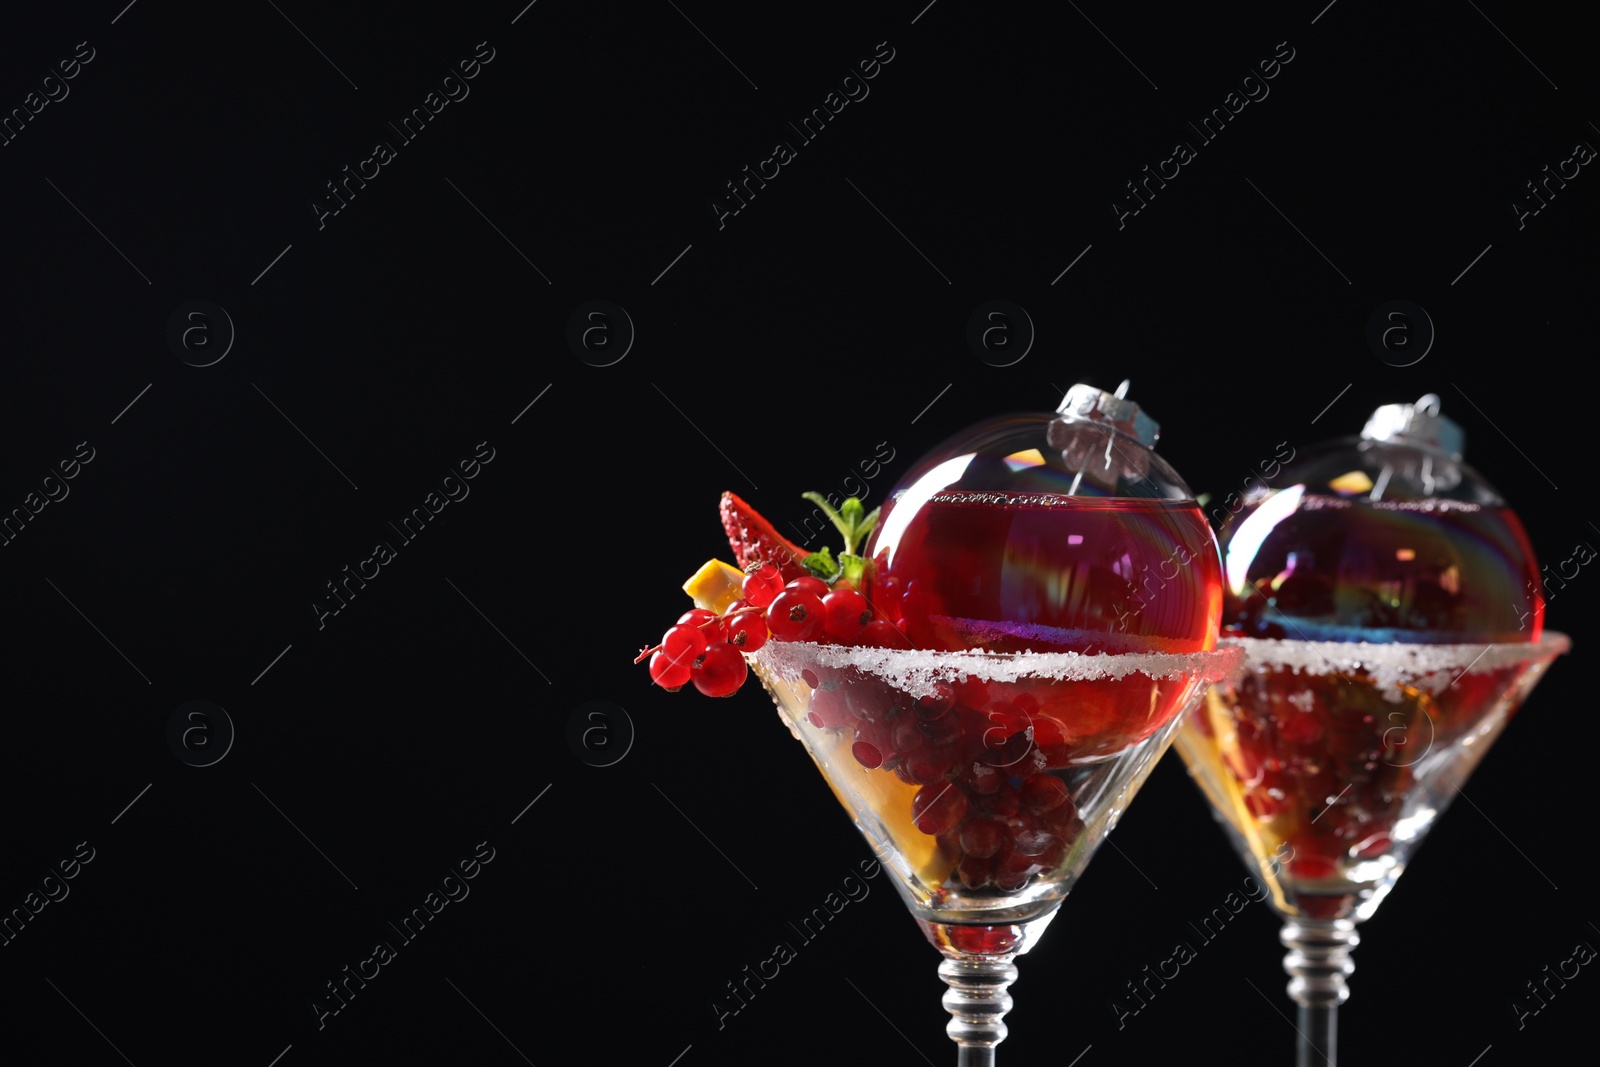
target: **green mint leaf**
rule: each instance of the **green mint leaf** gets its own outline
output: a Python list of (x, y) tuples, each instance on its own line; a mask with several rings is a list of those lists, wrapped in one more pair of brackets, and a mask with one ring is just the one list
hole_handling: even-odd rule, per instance
[(842, 530), (842, 518), (839, 511), (820, 493), (812, 491), (801, 494), (802, 497), (820, 507), (832, 522)]
[(856, 528), (864, 546), (866, 539), (877, 524), (881, 510), (881, 506), (874, 509), (863, 518)]
[(841, 567), (841, 576), (853, 586), (859, 588), (867, 561), (865, 557), (847, 553), (840, 555), (839, 560)]
[(822, 494), (814, 492), (802, 493), (804, 498), (818, 505), (825, 513), (844, 539), (847, 552), (853, 550), (852, 536), (854, 527), (849, 514), (849, 501), (845, 502), (845, 512), (833, 506)]
[(864, 506), (860, 498), (852, 496), (836, 509), (822, 494), (815, 492), (805, 492), (802, 496), (822, 509), (844, 539), (844, 552), (852, 555), (864, 542), (877, 520), (880, 510), (876, 508), (869, 514), (863, 514)]
[(812, 575), (830, 584), (838, 578), (841, 572), (839, 563), (835, 561), (829, 549), (825, 547), (819, 551), (808, 555), (801, 562)]

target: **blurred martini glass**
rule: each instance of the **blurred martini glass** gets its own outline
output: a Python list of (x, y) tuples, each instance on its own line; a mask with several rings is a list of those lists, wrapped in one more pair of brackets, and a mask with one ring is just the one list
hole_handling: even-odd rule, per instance
[(1521, 524), (1495, 491), (1460, 460), (1462, 435), (1430, 394), (1413, 405), (1389, 405), (1376, 411), (1360, 438), (1331, 442), (1284, 468), (1282, 489), (1258, 491), (1224, 532), (1224, 644), (1246, 653), (1246, 670), (1236, 679), (1218, 685), (1182, 729), (1177, 746), (1237, 850), (1267, 883), (1282, 917), (1290, 995), (1299, 1005), (1298, 1065), (1336, 1063), (1336, 1007), (1347, 999), (1358, 923), (1371, 917), (1405, 869), (1407, 861), (1555, 657), (1570, 647), (1566, 636), (1544, 631), (1538, 568)]

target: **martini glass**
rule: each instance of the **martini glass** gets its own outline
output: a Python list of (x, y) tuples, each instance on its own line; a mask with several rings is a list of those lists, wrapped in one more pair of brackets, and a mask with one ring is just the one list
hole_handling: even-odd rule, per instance
[(989, 1065), (1004, 1035), (1015, 962), (1037, 939), (1209, 684), (1237, 667), (1243, 652), (1215, 649), (1222, 593), (1216, 541), (1187, 485), (1153, 449), (1159, 427), (1130, 400), (1125, 381), (1115, 394), (1076, 384), (1054, 413), (1001, 417), (971, 427), (922, 459), (891, 493), (862, 556), (840, 557), (860, 573), (860, 590), (899, 648), (771, 640), (748, 659), (855, 824), (875, 849), (917, 922), (941, 955), (950, 1025), (963, 1067)]
[(1216, 686), (1180, 732), (1177, 747), (1238, 852), (1265, 882), (1282, 917), (1290, 995), (1299, 1007), (1298, 1065), (1336, 1064), (1336, 1008), (1346, 1000), (1358, 927), (1387, 897), (1416, 849), (1553, 661), (1571, 644), (1564, 635), (1545, 631), (1539, 568), (1521, 523), (1496, 491), (1460, 459), (1465, 435), (1439, 412), (1439, 398), (1431, 393), (1416, 403), (1379, 407), (1359, 437), (1329, 442), (1284, 468), (1282, 489), (1256, 490), (1224, 532), (1224, 644), (1247, 654), (1242, 675)]
[(1347, 998), (1358, 924), (1371, 917), (1404, 871), (1406, 863), (1554, 659), (1570, 647), (1566, 635), (1546, 631), (1537, 643), (1445, 644), (1380, 644), (1224, 638), (1221, 644), (1245, 652), (1245, 669), (1238, 678), (1218, 684), (1183, 726), (1176, 745), (1240, 855), (1261, 876), (1281, 917), (1290, 995), (1298, 1006), (1297, 1067), (1336, 1066), (1336, 1010)]
[(950, 988), (942, 1001), (953, 1017), (946, 1030), (959, 1047), (960, 1067), (992, 1066), (1012, 1001), (1007, 989), (1018, 973), (1013, 960), (1033, 946), (1170, 741), (1181, 719), (1202, 700), (1209, 684), (1235, 674), (1244, 657), (1239, 648), (1198, 652), (1105, 654), (906, 650), (772, 641), (746, 658), (771, 695), (784, 722), (811, 756), (834, 793), (881, 860), (923, 932), (944, 957), (938, 971)]

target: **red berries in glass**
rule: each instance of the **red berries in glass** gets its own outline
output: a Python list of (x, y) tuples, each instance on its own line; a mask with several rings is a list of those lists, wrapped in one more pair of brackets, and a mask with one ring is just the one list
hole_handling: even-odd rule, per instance
[(969, 856), (979, 859), (991, 858), (1005, 846), (1009, 828), (1004, 823), (989, 819), (978, 819), (969, 822), (961, 831), (959, 841), (964, 852)]
[(955, 828), (967, 814), (968, 802), (964, 793), (953, 782), (943, 781), (925, 785), (913, 798), (912, 810), (913, 820), (920, 831), (931, 836), (944, 833)]
[(852, 754), (861, 765), (869, 769), (875, 769), (883, 764), (883, 757), (879, 748), (867, 741), (856, 741), (852, 746)]
[(1070, 798), (1068, 790), (1064, 782), (1052, 775), (1037, 775), (1028, 779), (1022, 787), (1020, 799), (1023, 805), (1035, 812), (1042, 813), (1054, 810), (1069, 802)]

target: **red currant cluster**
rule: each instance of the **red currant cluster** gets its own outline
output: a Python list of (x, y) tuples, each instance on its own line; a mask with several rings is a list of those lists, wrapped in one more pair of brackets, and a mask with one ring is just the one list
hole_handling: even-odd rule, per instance
[(742, 653), (755, 652), (769, 639), (898, 648), (911, 647), (901, 633), (888, 622), (875, 616), (871, 604), (862, 593), (840, 581), (832, 588), (819, 578), (804, 576), (785, 583), (778, 566), (757, 562), (744, 574), (741, 595), (721, 615), (703, 608), (690, 609), (668, 630), (656, 647), (643, 649), (635, 663), (648, 657), (651, 680), (672, 692), (691, 682), (706, 696), (729, 696), (742, 686), (748, 673)]
[[(1408, 703), (1388, 703), (1383, 690), (1359, 674), (1354, 681), (1344, 676), (1312, 677), (1278, 668), (1245, 677), (1227, 692), (1234, 710), (1235, 742), (1223, 755), (1241, 788), (1243, 802), (1250, 814), (1263, 823), (1279, 821), (1294, 852), (1287, 866), (1289, 877), (1301, 885), (1339, 879), (1349, 864), (1387, 854), (1393, 847), (1391, 833), (1408, 791), (1415, 786), (1411, 767), (1432, 740), (1431, 699), (1419, 692)], [(1300, 909), (1316, 918), (1340, 918), (1353, 905), (1354, 897), (1336, 895), (1322, 898), (1302, 894)], [(1200, 716), (1196, 723), (1210, 736), (1210, 725)]]
[(991, 885), (1009, 893), (1021, 889), (1035, 874), (1053, 868), (1084, 829), (1062, 774), (1068, 770), (1060, 725), (1042, 710), (1036, 698), (1015, 685), (987, 684), (969, 679), (954, 686), (940, 684), (934, 694), (912, 701), (896, 689), (829, 671), (824, 679), (807, 670), (811, 694), (809, 725), (842, 734), (856, 762), (869, 771), (881, 770), (918, 789), (911, 801), (911, 818), (918, 831), (934, 838), (953, 866), (946, 885), (974, 890)]

